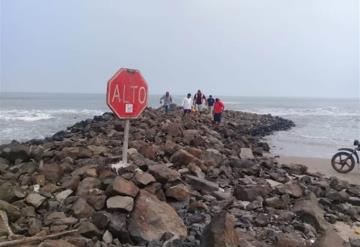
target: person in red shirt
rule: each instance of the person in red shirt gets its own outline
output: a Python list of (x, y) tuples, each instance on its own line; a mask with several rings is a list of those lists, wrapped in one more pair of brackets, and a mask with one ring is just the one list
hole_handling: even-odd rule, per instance
[(215, 101), (213, 112), (214, 121), (216, 124), (220, 124), (222, 116), (222, 112), (223, 112), (225, 107), (224, 106), (223, 102), (218, 98), (216, 98)]

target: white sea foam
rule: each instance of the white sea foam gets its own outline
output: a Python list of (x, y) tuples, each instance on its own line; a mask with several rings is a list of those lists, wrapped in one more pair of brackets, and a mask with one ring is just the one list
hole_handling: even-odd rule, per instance
[(44, 120), (48, 120), (60, 117), (63, 117), (67, 115), (82, 116), (86, 115), (91, 116), (98, 115), (104, 112), (100, 110), (82, 109), (49, 109), (41, 110), (37, 109), (29, 110), (22, 110), (12, 109), (10, 110), (0, 110), (0, 120), (11, 121), (18, 121), (31, 122)]

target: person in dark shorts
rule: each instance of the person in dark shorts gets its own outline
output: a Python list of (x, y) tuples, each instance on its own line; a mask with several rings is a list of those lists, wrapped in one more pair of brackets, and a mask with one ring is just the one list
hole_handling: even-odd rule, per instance
[(185, 98), (184, 98), (182, 103), (183, 111), (183, 116), (187, 115), (185, 114), (190, 114), (191, 112), (192, 106), (192, 102), (191, 95), (189, 92)]
[(199, 112), (203, 111), (202, 110), (203, 103), (206, 102), (206, 96), (200, 91), (202, 90), (198, 90), (196, 94), (194, 96), (194, 103), (195, 109)]
[(218, 98), (215, 99), (215, 100), (213, 112), (214, 114), (213, 113), (214, 119), (214, 123), (219, 124), (220, 124), (222, 118), (222, 114), (224, 110), (224, 105), (222, 101)]
[(215, 99), (211, 96), (213, 95), (209, 95), (209, 98), (207, 100), (208, 112), (209, 110), (210, 115), (213, 115), (213, 108), (215, 101)]

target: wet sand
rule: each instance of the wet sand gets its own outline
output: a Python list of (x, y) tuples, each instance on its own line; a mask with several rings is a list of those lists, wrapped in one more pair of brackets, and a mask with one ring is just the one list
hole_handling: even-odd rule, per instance
[(282, 156), (278, 159), (280, 163), (286, 163), (290, 164), (292, 163), (303, 164), (307, 166), (309, 171), (312, 172), (318, 172), (328, 177), (334, 176), (340, 179), (348, 181), (349, 183), (356, 184), (360, 185), (360, 170), (358, 165), (357, 163), (355, 167), (350, 173), (344, 174), (342, 174), (337, 172), (332, 168), (330, 158), (329, 159), (317, 158), (299, 157), (287, 156)]

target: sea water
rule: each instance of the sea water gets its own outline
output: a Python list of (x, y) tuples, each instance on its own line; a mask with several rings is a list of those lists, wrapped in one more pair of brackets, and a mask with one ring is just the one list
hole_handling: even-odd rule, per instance
[[(265, 139), (270, 143), (273, 154), (293, 156), (312, 157), (329, 157), (340, 147), (346, 146), (351, 147), (355, 138), (360, 139), (360, 99), (333, 99), (299, 98), (249, 97), (231, 97), (221, 96), (227, 109), (279, 116), (293, 120), (297, 126), (290, 130), (277, 132)], [(29, 93), (0, 93), (0, 144), (7, 143), (13, 140), (24, 141), (35, 138), (43, 138), (51, 135), (77, 122), (109, 111), (105, 101), (105, 95), (99, 94), (51, 94)], [(160, 107), (159, 95), (150, 95), (148, 104), (153, 107)], [(183, 96), (174, 96), (174, 102), (180, 104)]]

